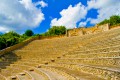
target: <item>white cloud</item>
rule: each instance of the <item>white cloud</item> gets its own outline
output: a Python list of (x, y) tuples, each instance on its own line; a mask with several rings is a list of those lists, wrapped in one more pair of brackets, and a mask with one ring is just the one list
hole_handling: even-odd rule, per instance
[(93, 9), (98, 9), (98, 12), (97, 19), (91, 19), (91, 24), (95, 24), (100, 22), (104, 20), (104, 19), (108, 19), (110, 16), (120, 14), (120, 0), (91, 0), (87, 2), (88, 6), (88, 10)]
[(43, 1), (40, 1), (34, 4), (37, 5), (35, 6), (39, 5), (44, 8), (45, 7), (47, 7), (49, 5)]
[(85, 27), (90, 20), (91, 22), (91, 18), (88, 18), (86, 21), (82, 22), (79, 23), (79, 27)]
[(87, 14), (87, 10), (84, 5), (83, 5), (80, 3), (78, 3), (78, 4), (74, 6), (70, 5), (67, 9), (64, 9), (60, 12), (61, 18), (57, 19), (58, 18), (54, 18), (51, 22), (51, 26), (61, 26), (62, 25), (67, 27), (65, 28), (73, 28), (77, 26), (76, 23), (77, 25), (77, 21), (78, 23), (81, 19), (85, 18), (86, 14)]
[(88, 22), (80, 22), (79, 25), (79, 27), (85, 27), (87, 23)]
[(113, 1), (115, 0), (91, 0), (87, 2), (88, 6), (88, 9), (95, 8), (95, 9), (108, 7), (109, 5), (113, 4)]
[(10, 30), (4, 26), (0, 26), (0, 32), (4, 32), (2, 33), (7, 32)]
[(22, 32), (21, 31), (29, 28), (31, 28), (29, 29), (34, 28), (40, 24), (44, 19), (44, 15), (41, 10), (41, 9), (36, 8), (34, 4), (33, 5), (32, 0), (19, 0), (21, 1), (15, 0), (1, 0), (0, 3), (0, 31), (5, 32), (9, 30), (10, 32), (10, 30), (14, 30), (18, 32)]

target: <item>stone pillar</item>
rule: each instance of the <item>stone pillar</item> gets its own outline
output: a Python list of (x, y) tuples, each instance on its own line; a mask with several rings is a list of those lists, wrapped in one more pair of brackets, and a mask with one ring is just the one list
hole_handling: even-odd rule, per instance
[(83, 30), (81, 30), (78, 32), (78, 36), (83, 36)]
[(104, 29), (103, 27), (103, 31), (108, 31), (110, 29), (109, 24), (105, 24)]

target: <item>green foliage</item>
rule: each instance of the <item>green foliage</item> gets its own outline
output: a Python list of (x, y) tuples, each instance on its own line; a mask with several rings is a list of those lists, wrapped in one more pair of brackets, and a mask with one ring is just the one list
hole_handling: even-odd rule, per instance
[(19, 43), (27, 39), (28, 37), (29, 39), (29, 37), (23, 34), (23, 36), (22, 34), (19, 38)]
[(5, 36), (9, 38), (14, 36), (15, 37), (19, 37), (21, 36), (17, 33), (13, 31), (11, 31), (9, 32), (4, 34), (3, 36)]
[(99, 23), (97, 24), (100, 25), (101, 25), (109, 23), (111, 27), (112, 26), (120, 24), (120, 16), (116, 15), (114, 15), (109, 18), (111, 19), (106, 19)]
[(101, 22), (98, 24), (101, 25), (106, 24), (110, 22), (110, 21), (106, 19)]
[(0, 50), (6, 48), (10, 46), (12, 46), (21, 42), (27, 39), (32, 35), (33, 35), (33, 32), (29, 31), (31, 32), (27, 31), (26, 30), (26, 34), (20, 35), (17, 33), (13, 31), (10, 31), (10, 32), (0, 35)]
[(32, 30), (26, 30), (24, 35), (29, 36), (33, 36), (34, 34)]
[(49, 31), (42, 35), (45, 36), (51, 36), (60, 35), (64, 35), (66, 33), (66, 29), (65, 26), (54, 26), (48, 30)]
[(111, 16), (110, 19), (110, 25), (112, 26), (120, 23), (120, 16), (114, 15), (115, 16)]
[(41, 35), (39, 34), (35, 34), (36, 35), (33, 35), (37, 37)]
[(2, 49), (13, 45), (19, 43), (19, 39), (20, 35), (15, 32), (11, 31), (7, 33), (6, 33), (0, 37), (0, 49)]
[(6, 48), (5, 41), (5, 40), (1, 35), (0, 37), (0, 50)]

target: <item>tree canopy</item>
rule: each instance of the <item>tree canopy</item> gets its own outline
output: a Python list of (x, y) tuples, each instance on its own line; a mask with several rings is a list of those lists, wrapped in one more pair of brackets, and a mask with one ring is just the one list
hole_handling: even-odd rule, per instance
[(102, 22), (98, 23), (98, 25), (102, 25), (108, 23), (111, 25), (109, 26), (113, 26), (119, 24), (120, 24), (120, 16), (118, 15), (114, 15), (112, 16), (108, 19), (103, 20)]
[(13, 31), (7, 32), (9, 33), (1, 34), (0, 37), (0, 50), (1, 50), (8, 47), (12, 46), (25, 40), (28, 38), (32, 37), (33, 35), (36, 37), (37, 36), (44, 36), (42, 35), (47, 36), (51, 36), (60, 35), (64, 35), (66, 33), (66, 29), (65, 26), (54, 26), (48, 30), (49, 31), (43, 34), (44, 35), (37, 34), (34, 35), (34, 34), (32, 30), (26, 30), (24, 34), (22, 35), (19, 34)]
[(7, 32), (9, 33), (1, 34), (0, 37), (0, 50), (6, 48), (10, 46), (12, 46), (19, 43), (32, 36), (33, 34), (34, 33), (30, 30), (28, 30), (24, 33), (26, 34), (21, 35), (13, 31)]
[(13, 45), (19, 43), (19, 39), (20, 35), (18, 33), (11, 31), (7, 33), (5, 33), (5, 34), (0, 36), (0, 49), (2, 49)]
[(120, 23), (120, 16), (115, 15), (110, 17), (110, 21), (109, 21), (111, 26), (115, 25)]
[(51, 36), (60, 35), (64, 35), (66, 33), (66, 29), (65, 26), (54, 26), (48, 30), (49, 31), (44, 34), (46, 36)]
[(24, 35), (29, 36), (33, 36), (34, 34), (32, 30), (26, 30), (24, 34)]
[(109, 23), (109, 21), (110, 20), (107, 19), (103, 20), (103, 21), (98, 24), (101, 25)]

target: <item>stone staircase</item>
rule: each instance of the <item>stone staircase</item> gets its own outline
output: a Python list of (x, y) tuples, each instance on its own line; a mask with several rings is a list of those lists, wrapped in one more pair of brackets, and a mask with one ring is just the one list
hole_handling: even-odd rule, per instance
[(120, 80), (120, 28), (112, 30), (105, 32), (103, 32), (95, 34), (91, 34), (83, 36), (69, 37), (57, 38), (53, 39), (35, 40), (26, 45), (19, 49), (13, 51), (9, 53), (5, 54), (0, 57), (0, 80)]

